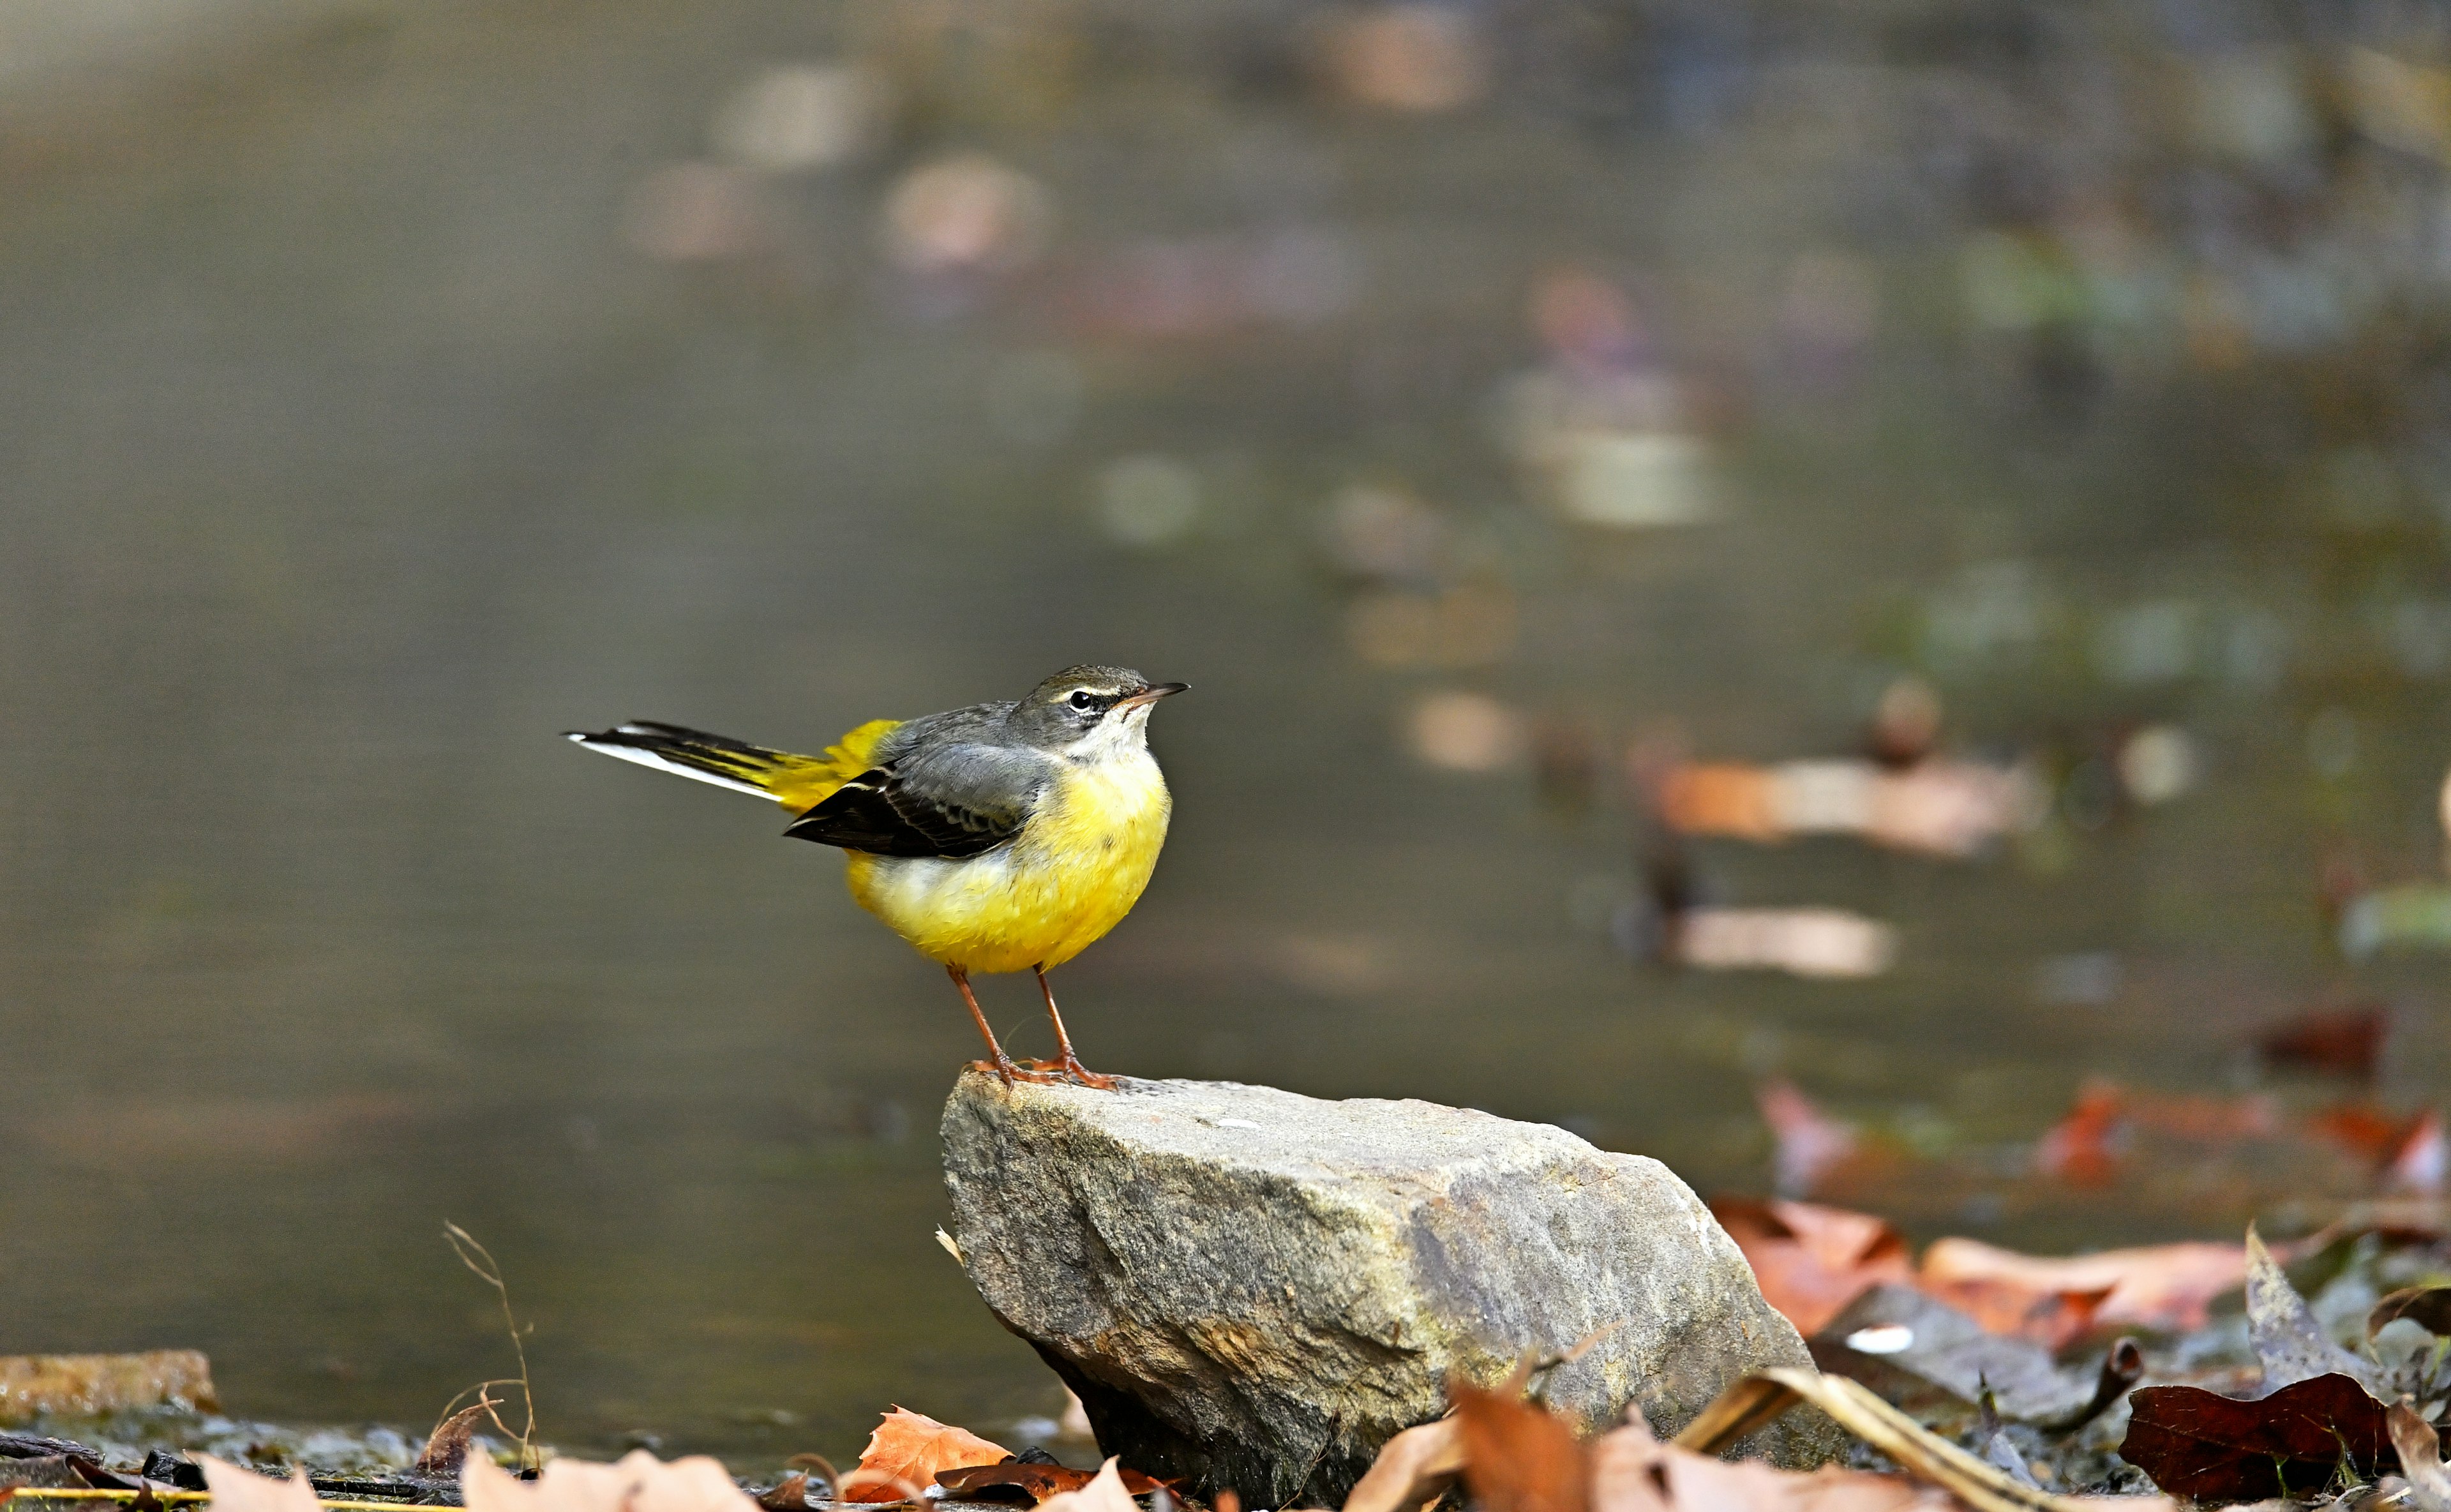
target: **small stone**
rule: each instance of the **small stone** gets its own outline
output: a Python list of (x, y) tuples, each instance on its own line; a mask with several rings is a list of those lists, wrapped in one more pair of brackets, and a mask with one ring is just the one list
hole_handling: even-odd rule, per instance
[[(957, 1084), (941, 1126), (948, 1187), (964, 1267), (997, 1319), (1038, 1350), (1083, 1402), (1103, 1453), (1204, 1496), (1229, 1487), (1254, 1506), (1336, 1505), (1393, 1434), (1441, 1415), (1450, 1373), (1495, 1384), (1526, 1354), (1557, 1355), (1598, 1334), (1584, 1354), (1545, 1373), (1545, 1399), (1594, 1430), (1618, 1423), (1630, 1404), (1664, 1437), (1750, 1370), (1812, 1365), (1797, 1332), (1764, 1302), (1746, 1261), (1689, 1188), (1656, 1160), (1602, 1151), (1561, 1129), (1416, 1101), (1322, 1101), (1259, 1086), (1127, 1080), (1120, 1091), (1001, 1082), (973, 1070)], [(1799, 1469), (1833, 1459), (1844, 1442), (1828, 1421), (1799, 1409), (1745, 1441), (1739, 1449)]]
[(109, 1355), (43, 1355), (0, 1357), (0, 1424), (21, 1424), (45, 1415), (88, 1415), (162, 1407), (216, 1409), (218, 1405), (206, 1357), (193, 1350), (164, 1350), (145, 1353)]

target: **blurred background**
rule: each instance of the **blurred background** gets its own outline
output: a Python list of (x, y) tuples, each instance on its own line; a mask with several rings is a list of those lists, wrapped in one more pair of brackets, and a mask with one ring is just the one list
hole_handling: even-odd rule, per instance
[[(812, 750), (857, 721), (1008, 697), (1079, 659), (1191, 683), (1153, 722), (1178, 814), (1154, 886), (1127, 925), (1055, 979), (1077, 1040), (1099, 1069), (1471, 1104), (1662, 1158), (1701, 1189), (1808, 1189), (1857, 1157), (1853, 1198), (1909, 1225), (2039, 1247), (2223, 1234), (2272, 1201), (2376, 1180), (2366, 1167), (2233, 1160), (2220, 1117), (2415, 1119), (2446, 1073), (2442, 786), (2451, 717), (2451, 10), (2220, 0), (1297, 4), (1089, 0), (0, 0), (0, 1349), (206, 1348), (234, 1411), (422, 1430), (452, 1391), (510, 1365), (493, 1301), (442, 1245), (446, 1218), (491, 1245), (527, 1318), (544, 1436), (568, 1447), (848, 1454), (889, 1401), (990, 1432), (1059, 1410), (1060, 1390), (936, 1248), (935, 1109), (975, 1038), (943, 976), (847, 901), (838, 860), (742, 798), (583, 756), (558, 733), (642, 716)], [(2113, 1085), (2215, 1119), (2202, 1149), (2126, 1175), (2054, 1160), (2049, 1134)], [(2258, 1054), (2258, 1035), (2312, 1012), (2370, 1031), (2364, 1056)], [(1049, 1049), (1029, 982), (989, 979), (982, 995), (1019, 1051)]]

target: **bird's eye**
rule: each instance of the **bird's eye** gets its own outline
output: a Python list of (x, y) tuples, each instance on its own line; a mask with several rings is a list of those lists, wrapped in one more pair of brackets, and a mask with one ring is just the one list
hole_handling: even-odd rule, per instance
[(1070, 696), (1069, 702), (1073, 709), (1086, 711), (1091, 707), (1095, 701), (1092, 694), (1088, 689), (1074, 691)]

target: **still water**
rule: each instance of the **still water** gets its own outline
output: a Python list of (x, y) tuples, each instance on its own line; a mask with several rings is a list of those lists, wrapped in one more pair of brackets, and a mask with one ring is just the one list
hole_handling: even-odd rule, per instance
[[(2255, 91), (2344, 40), (2274, 32), (2242, 7), (2141, 39), (1971, 13), (1854, 23), (1549, 9), (1422, 12), (1325, 38), (1262, 7), (1143, 12), (1046, 3), (990, 24), (953, 10), (630, 1), (579, 7), (360, 6), (233, 35), (187, 69), (10, 115), (0, 161), (0, 888), (9, 1097), (0, 1106), (0, 1351), (203, 1347), (238, 1413), (421, 1428), (455, 1390), (509, 1366), (491, 1299), (442, 1244), (446, 1219), (493, 1247), (525, 1319), (546, 1437), (601, 1450), (637, 1432), (753, 1464), (852, 1451), (890, 1402), (996, 1433), (1061, 1398), (940, 1251), (932, 1115), (974, 1039), (944, 978), (849, 904), (838, 861), (746, 799), (583, 756), (557, 734), (641, 716), (811, 750), (857, 721), (1013, 695), (1071, 660), (1119, 661), (1192, 687), (1153, 721), (1177, 815), (1154, 886), (1123, 929), (1055, 979), (1083, 1054), (1099, 1069), (1470, 1104), (1661, 1157), (1703, 1190), (1768, 1185), (1755, 1083), (1784, 1073), (1834, 1109), (1978, 1167), (2048, 1127), (2088, 1073), (2173, 1090), (2234, 1090), (2254, 1027), (2326, 1002), (2380, 996), (2396, 1014), (2382, 1097), (2417, 1107), (2447, 1070), (2437, 968), (2417, 952), (2343, 962), (2320, 906), (2327, 860), (2384, 881), (2439, 877), (2450, 647), (2432, 254), (2428, 171)], [(1941, 690), (1951, 749), (2079, 774), (2037, 831), (1962, 861), (1822, 841), (1696, 849), (1702, 884), (1724, 902), (1841, 907), (1896, 927), (1896, 967), (1868, 981), (1668, 972), (1615, 943), (1642, 875), (1624, 755), (1644, 740), (1732, 759), (1853, 754), (1879, 692), (1911, 672)], [(1912, 1227), (2049, 1246), (2229, 1231), (2240, 1203), (1924, 1201)], [(2120, 740), (2153, 723), (2184, 731), (2199, 779), (2149, 810), (2105, 795)], [(2118, 115), (2113, 63), (2227, 82), (2197, 128)], [(1565, 481), (1524, 431), (1562, 406), (1623, 443)], [(1018, 1051), (1048, 1049), (1028, 982), (982, 989)], [(1422, 699), (1461, 693), (1466, 730), (1424, 743)]]

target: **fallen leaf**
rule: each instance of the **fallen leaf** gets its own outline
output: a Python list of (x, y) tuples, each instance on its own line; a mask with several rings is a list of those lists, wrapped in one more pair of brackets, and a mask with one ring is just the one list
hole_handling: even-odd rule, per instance
[(1772, 1078), (1755, 1089), (1756, 1104), (1775, 1139), (1775, 1182), (1780, 1193), (1792, 1196), (1810, 1192), (1820, 1179), (1860, 1155), (1860, 1137), (1851, 1126), (1824, 1115), (1794, 1083), (1784, 1078)]
[(286, 1480), (262, 1476), (208, 1455), (199, 1454), (196, 1461), (203, 1468), (212, 1506), (218, 1512), (322, 1512), (320, 1502), (303, 1468)]
[(2022, 1286), (1985, 1280), (1959, 1280), (1948, 1282), (1926, 1281), (1922, 1289), (1972, 1319), (1990, 1333), (2029, 1341), (2056, 1353), (2094, 1330), (2102, 1304), (2109, 1294), (2110, 1287), (2037, 1294)]
[[(1092, 1482), (1095, 1473), (1052, 1463), (1025, 1462), (1016, 1459), (996, 1464), (971, 1466), (940, 1472), (933, 1478), (936, 1484), (968, 1500), (1014, 1502), (1037, 1504), (1063, 1493), (1082, 1490)], [(1118, 1475), (1127, 1492), (1136, 1498), (1161, 1489), (1163, 1482), (1119, 1465)]]
[(2368, 1479), (2392, 1464), (2382, 1406), (2357, 1380), (2330, 1373), (2298, 1382), (2261, 1398), (2242, 1401), (2186, 1385), (2144, 1387), (2130, 1393), (2130, 1425), (2118, 1452), (2167, 1493), (2203, 1501), (2238, 1502), (2323, 1489), (2346, 1466), (2358, 1477)]
[(2242, 1246), (2196, 1242), (2147, 1247), (2061, 1258), (2029, 1256), (1966, 1238), (1947, 1238), (1934, 1242), (1922, 1256), (1916, 1283), (1946, 1298), (1953, 1288), (1974, 1281), (2020, 1290), (2036, 1299), (2064, 1294), (2103, 1293), (2095, 1317), (2102, 1324), (2172, 1331), (2198, 1328), (2208, 1323), (2210, 1302), (2245, 1285), (2247, 1259)]
[(2036, 1168), (2046, 1175), (2076, 1185), (2098, 1186), (2110, 1182), (2126, 1153), (2127, 1111), (2125, 1098), (2115, 1084), (2089, 1079), (2079, 1090), (2073, 1109), (2038, 1140), (2033, 1156)]
[(420, 1475), (456, 1477), (463, 1463), (476, 1432), (497, 1404), (480, 1394), (480, 1402), (452, 1415), (434, 1431), (415, 1465)]
[(1109, 1457), (1103, 1463), (1099, 1471), (1082, 1490), (1062, 1493), (1040, 1504), (1043, 1512), (1140, 1512), (1121, 1479), (1117, 1458)]
[(1806, 1335), (1817, 1333), (1854, 1299), (1874, 1285), (1912, 1280), (1912, 1267), (1903, 1237), (1879, 1218), (1834, 1208), (1782, 1199), (1757, 1200), (1724, 1196), (1713, 1199), (1711, 1209), (1751, 1265), (1766, 1300)]
[(2387, 1011), (2382, 1004), (2371, 1003), (2349, 1009), (2313, 1012), (2265, 1029), (2255, 1038), (2258, 1051), (2268, 1063), (2322, 1070), (2368, 1080), (2375, 1074), (2387, 1024)]
[(2386, 1428), (2418, 1512), (2451, 1512), (2451, 1469), (2446, 1469), (2441, 1454), (2436, 1429), (2403, 1402), (2390, 1405), (2385, 1415)]
[(2451, 1286), (2434, 1286), (2403, 1288), (2388, 1294), (2377, 1302), (2370, 1310), (2366, 1322), (2366, 1333), (2369, 1340), (2390, 1323), (2405, 1318), (2439, 1337), (2451, 1336)]
[(1584, 1512), (1587, 1470), (1584, 1452), (1569, 1424), (1543, 1408), (1520, 1400), (1512, 1390), (1489, 1391), (1460, 1379), (1450, 1382), (1449, 1391), (1464, 1460), (1464, 1477), (1479, 1506), (1486, 1512)]
[(807, 1512), (810, 1505), (808, 1494), (809, 1483), (807, 1474), (796, 1472), (788, 1476), (771, 1490), (755, 1498), (756, 1505), (765, 1512)]
[(2058, 1368), (2046, 1349), (2028, 1340), (1987, 1333), (1974, 1320), (1910, 1286), (1892, 1284), (1867, 1290), (1811, 1340), (1814, 1360), (1823, 1367), (1882, 1390), (1888, 1372), (1904, 1371), (1969, 1404), (1978, 1403), (1988, 1386), (2005, 1415), (2025, 1422), (2062, 1418), (2078, 1410), (2092, 1394), (2093, 1382)]
[(2374, 1392), (2380, 1385), (2368, 1365), (2337, 1345), (2312, 1315), (2306, 1304), (2287, 1279), (2250, 1223), (2245, 1241), (2247, 1263), (2245, 1296), (2250, 1342), (2264, 1370), (2263, 1391), (2266, 1394), (2297, 1382), (2329, 1374), (2345, 1375)]
[(843, 1478), (839, 1492), (844, 1502), (883, 1502), (906, 1500), (931, 1483), (940, 1472), (971, 1466), (996, 1464), (1012, 1457), (1010, 1451), (965, 1429), (896, 1406), (883, 1416), (853, 1470)]
[(2368, 1103), (2344, 1103), (2322, 1109), (2306, 1120), (2306, 1129), (2335, 1142), (2351, 1152), (2381, 1167), (2389, 1164), (2416, 1128), (2414, 1123)]
[(1401, 1431), (1382, 1446), (1371, 1466), (1346, 1499), (1343, 1512), (1421, 1512), (1453, 1484), (1462, 1470), (1464, 1451), (1456, 1419), (1447, 1418)]
[[(469, 1456), (461, 1466), (461, 1483), (467, 1512), (756, 1512), (756, 1503), (741, 1491), (719, 1463), (706, 1456), (686, 1457), (667, 1463), (639, 1449), (611, 1465), (559, 1458), (547, 1462), (535, 1482), (520, 1482), (481, 1454)], [(213, 1488), (218, 1506), (220, 1489)]]

